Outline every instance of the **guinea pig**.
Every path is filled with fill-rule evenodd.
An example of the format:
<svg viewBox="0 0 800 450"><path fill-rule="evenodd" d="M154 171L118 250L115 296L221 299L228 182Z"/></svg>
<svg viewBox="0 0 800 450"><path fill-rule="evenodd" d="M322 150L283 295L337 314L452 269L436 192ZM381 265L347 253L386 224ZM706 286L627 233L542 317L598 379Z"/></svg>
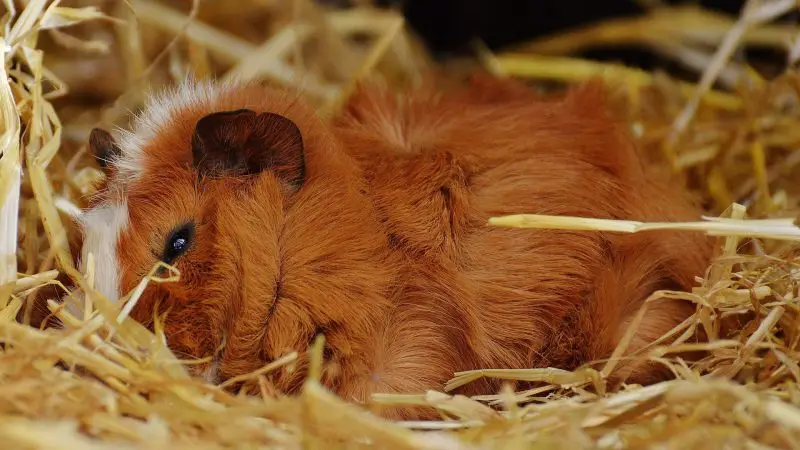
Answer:
<svg viewBox="0 0 800 450"><path fill-rule="evenodd" d="M362 86L333 120L321 120L297 93L263 85L191 81L152 97L127 131L93 130L88 144L107 174L83 215L83 257L95 254L97 290L114 302L132 289L160 260L180 270L179 281L149 284L130 315L148 327L161 316L168 345L177 356L210 359L189 369L214 384L257 369L291 351L304 353L317 334L326 336L324 385L346 400L365 404L373 393L417 393L442 388L455 372L483 368L517 369L539 367L570 369L610 356L643 302L655 289L689 289L708 264L712 249L709 239L700 233L664 231L631 235L581 231L513 229L488 226L487 219L496 215L528 213L649 221L697 220L701 213L681 184L670 182L646 168L625 123L612 112L601 81L588 82L555 99L542 99L515 81L476 77L470 84L446 91L425 87L400 94L374 86ZM654 303L628 346L631 352L662 336L693 313L693 305L676 300ZM622 363L613 376L647 384L670 376L659 365ZM307 373L308 357L301 356L295 370L270 374L276 389L290 395L298 391ZM496 380L480 380L457 390L466 395L495 393L502 385ZM429 413L414 408L383 410L391 418L424 418Z"/></svg>

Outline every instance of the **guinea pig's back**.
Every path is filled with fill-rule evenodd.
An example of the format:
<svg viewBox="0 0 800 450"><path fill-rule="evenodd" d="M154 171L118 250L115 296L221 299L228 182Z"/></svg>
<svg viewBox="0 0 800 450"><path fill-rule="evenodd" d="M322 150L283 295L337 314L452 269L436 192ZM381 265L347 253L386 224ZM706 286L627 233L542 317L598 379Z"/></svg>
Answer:
<svg viewBox="0 0 800 450"><path fill-rule="evenodd" d="M630 218L624 200L633 186L646 180L633 143L627 137L623 125L614 119L605 104L602 84L595 82L586 84L561 99L544 99L513 81L478 78L467 88L441 93L429 88L399 95L387 90L365 88L357 92L342 115L334 123L334 132L346 151L357 160L367 180L375 204L396 241L415 254L449 254L461 259L466 235L484 232L487 219L492 216L527 212L532 213L611 218ZM497 230L503 235L515 235L513 230ZM526 231L519 234L527 239L533 233Z"/></svg>
<svg viewBox="0 0 800 450"><path fill-rule="evenodd" d="M512 81L482 79L465 90L440 94L424 90L407 96L369 89L357 94L334 129L345 149L361 162L376 208L395 246L425 267L425 272L438 271L438 280L424 287L438 301L448 298L448 292L460 292L455 301L473 328L465 331L484 367L528 367L532 364L570 366L609 355L645 297L657 288L690 288L693 277L701 274L710 251L707 239L698 234L665 232L629 236L562 230L498 229L485 225L490 216L526 213L637 220L697 220L699 213L679 185L668 183L644 167L624 123L615 117L606 102L601 83L592 81L557 100L543 100ZM651 316L638 342L676 325L692 312L683 305L668 305Z"/></svg>

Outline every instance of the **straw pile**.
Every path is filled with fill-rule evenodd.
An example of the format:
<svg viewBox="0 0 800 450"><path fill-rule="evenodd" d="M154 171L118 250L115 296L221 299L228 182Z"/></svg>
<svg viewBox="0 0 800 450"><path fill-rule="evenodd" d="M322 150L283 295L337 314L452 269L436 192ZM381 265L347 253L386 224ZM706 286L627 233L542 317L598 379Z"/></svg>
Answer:
<svg viewBox="0 0 800 450"><path fill-rule="evenodd" d="M41 287L55 284L58 272L70 274L82 289L91 289L93 274L78 274L71 262L71 216L78 214L93 181L101 176L84 152L89 131L95 125L124 124L150 89L172 83L191 71L197 76L240 76L302 86L323 115L334 113L357 79L377 76L397 87L416 83L430 62L397 15L364 7L326 12L306 1L254 0L219 2L133 0L84 3L4 0L2 23L3 80L0 84L0 340L0 446L11 449L58 448L92 449L370 447L393 448L800 448L800 258L796 252L800 231L793 223L800 206L800 188L795 181L800 170L800 78L793 68L800 51L794 28L771 24L778 15L797 7L794 0L750 1L737 20L694 9L656 9L641 18L606 23L536 42L495 56L477 46L477 61L494 74L563 83L602 73L619 93L635 134L653 163L674 169L707 201L709 220L690 224L647 224L522 215L493 219L495 226L562 227L638 232L661 227L692 227L719 236L719 256L692 292L659 292L643 307L668 296L696 304L696 314L670 334L680 337L671 348L655 343L637 354L671 367L678 379L649 387L625 386L611 393L603 381L617 360L613 357L599 370L486 370L455 374L446 391L480 377L544 381L543 388L470 399L437 392L376 396L376 403L426 404L441 411L442 420L423 423L389 423L338 399L319 387L314 369L299 398L238 397L186 377L182 364L163 346L163 339L129 320L117 321L118 310L97 298L95 315L76 318L51 303L51 309L66 325L65 330L42 330L26 325L28 298ZM662 73L653 74L563 56L591 45L641 44L696 71L698 79L681 81ZM745 43L787 50L789 70L770 81L731 57ZM692 347L708 350L708 357L690 365L673 355ZM699 326L706 331L710 342L690 345L682 342ZM719 335L722 320L737 320L741 325L733 335ZM291 355L251 375L255 378L292 363ZM163 280L147 277L142 284Z"/></svg>

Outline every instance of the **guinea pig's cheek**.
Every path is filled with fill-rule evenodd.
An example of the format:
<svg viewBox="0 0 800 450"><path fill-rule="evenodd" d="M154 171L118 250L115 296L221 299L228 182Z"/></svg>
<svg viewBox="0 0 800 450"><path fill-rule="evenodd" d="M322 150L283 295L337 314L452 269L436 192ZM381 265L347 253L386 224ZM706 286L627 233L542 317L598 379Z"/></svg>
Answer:
<svg viewBox="0 0 800 450"><path fill-rule="evenodd" d="M155 289L157 287L159 294L164 300L170 304L180 303L184 303L188 302L189 296L189 292L183 284L179 281L169 281L171 282L153 283Z"/></svg>
<svg viewBox="0 0 800 450"><path fill-rule="evenodd" d="M191 376L204 378L207 382L216 383L219 379L219 362L214 358L219 348L220 336L212 331L211 323L205 315L183 310L179 308L168 316L164 328L167 345L172 352L180 359L188 361L209 358L211 361L200 363L194 362L186 367Z"/></svg>
<svg viewBox="0 0 800 450"><path fill-rule="evenodd" d="M159 287L152 284L145 289L139 297L134 308L132 310L130 316L135 320L151 328L154 320L156 316L160 316L166 309L168 294Z"/></svg>

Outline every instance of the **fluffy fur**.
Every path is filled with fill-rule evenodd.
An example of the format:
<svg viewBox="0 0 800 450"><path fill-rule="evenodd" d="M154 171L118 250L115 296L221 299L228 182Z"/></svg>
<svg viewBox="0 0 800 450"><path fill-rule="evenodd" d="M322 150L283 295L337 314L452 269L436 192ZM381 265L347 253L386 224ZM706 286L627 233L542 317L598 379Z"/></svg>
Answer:
<svg viewBox="0 0 800 450"><path fill-rule="evenodd" d="M213 362L195 370L216 382L253 370L290 351L303 351L318 332L327 336L325 384L348 400L364 403L374 391L415 393L440 388L457 371L484 368L574 367L610 355L642 301L656 288L688 289L709 261L709 240L696 233L662 232L628 236L576 231L499 229L486 226L489 216L522 212L639 220L696 220L700 214L678 185L666 182L644 168L625 127L608 110L600 83L590 83L558 100L543 100L511 81L477 79L469 88L443 93L424 89L401 96L379 89L361 88L333 124L324 124L293 94L254 85L186 85L150 104L121 143L122 157L110 168L108 183L91 204L126 203L130 226L122 229L115 247L120 269L119 292L129 292L156 262L167 234L177 225L192 218L198 224L192 248L175 263L182 275L180 282L150 285L132 315L150 325L155 311L164 315L168 343L180 356L215 357ZM305 146L306 182L297 192L287 191L270 171L255 177L199 180L191 168L190 141L196 122L209 113L243 108L281 114L300 128ZM632 349L645 345L688 317L693 307L676 301L658 303L641 324ZM622 365L616 376L647 383L666 376L658 367ZM279 389L291 394L301 385L305 359L294 373L278 373L271 379ZM463 394L490 393L499 388L499 382L484 380L461 388ZM393 409L382 412L391 417L426 417L423 410Z"/></svg>
<svg viewBox="0 0 800 450"><path fill-rule="evenodd" d="M180 114L182 110L194 108L211 108L221 90L233 88L233 84L217 84L209 80L197 81L190 78L172 89L165 90L150 96L147 101L142 113L133 117L131 130L117 129L118 141L121 151L119 157L110 161L114 166L117 172L116 182L120 184L128 184L134 182L143 174L146 156L145 147L160 133L171 124L174 116Z"/></svg>
<svg viewBox="0 0 800 450"><path fill-rule="evenodd" d="M78 266L84 274L87 269L85 265L91 252L94 258L95 280L95 288L104 296L113 302L117 300L119 295L119 275L120 269L116 252L116 243L120 235L129 225L127 205L123 202L116 204L107 204L97 206L80 217L80 221L83 232L83 241L80 260ZM67 304L73 306L73 302Z"/></svg>

